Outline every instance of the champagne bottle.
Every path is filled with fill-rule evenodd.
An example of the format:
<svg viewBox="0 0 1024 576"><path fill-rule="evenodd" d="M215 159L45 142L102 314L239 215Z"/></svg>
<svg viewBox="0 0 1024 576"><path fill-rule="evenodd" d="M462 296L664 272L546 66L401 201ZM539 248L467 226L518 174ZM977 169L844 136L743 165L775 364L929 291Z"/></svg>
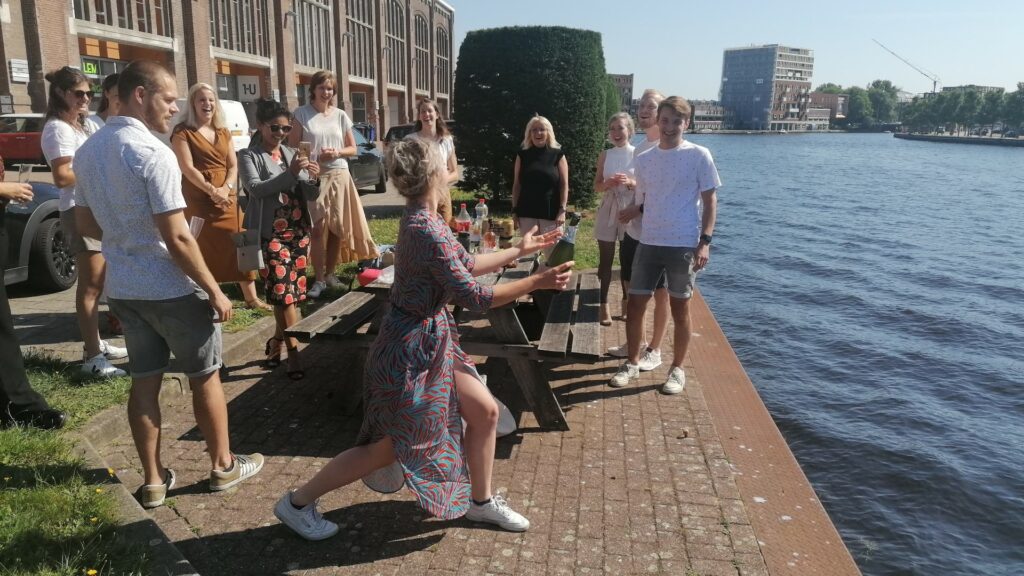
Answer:
<svg viewBox="0 0 1024 576"><path fill-rule="evenodd" d="M565 232L558 241L546 261L546 265L550 267L555 267L569 261L574 260L575 240L578 225L581 217L579 213L567 213L568 218Z"/></svg>

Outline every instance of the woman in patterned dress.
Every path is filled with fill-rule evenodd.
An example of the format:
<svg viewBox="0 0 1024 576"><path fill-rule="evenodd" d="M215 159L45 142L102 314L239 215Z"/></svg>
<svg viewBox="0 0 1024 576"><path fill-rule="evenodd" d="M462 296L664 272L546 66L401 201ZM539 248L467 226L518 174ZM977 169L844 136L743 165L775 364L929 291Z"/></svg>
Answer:
<svg viewBox="0 0 1024 576"><path fill-rule="evenodd" d="M240 180L250 199L245 216L246 229L259 229L265 267L260 273L264 280L264 296L274 308L276 327L275 335L267 341L265 366L273 368L280 364L281 348L286 342L284 331L298 321L297 304L306 298L306 271L311 221L305 202L317 199L320 189L316 180L319 173L319 166L281 143L291 130L291 112L272 99L261 99L257 104L256 117L259 130L248 148L238 153ZM287 338L288 376L297 381L304 377L295 338Z"/></svg>
<svg viewBox="0 0 1024 576"><path fill-rule="evenodd" d="M397 142L388 147L389 177L407 201L397 243L394 284L390 294L391 307L368 354L365 372L365 419L356 445L335 457L303 487L283 495L275 507L275 516L302 536L314 541L335 535L339 526L324 519L315 507L318 497L361 478L374 488L367 476L385 467L399 468L405 485L414 493L420 506L438 518L451 519L466 515L469 520L492 523L511 531L526 531L530 523L490 490L499 407L480 379L472 362L459 346L455 321L446 306L449 302L477 311L504 305L536 289L564 289L569 279L572 262L523 279L490 287L477 283L473 277L499 270L505 264L553 245L561 234L560 230L536 237L533 230L526 231L518 245L495 253L472 255L463 250L437 211L437 202L447 181L447 171L437 144L416 139Z"/></svg>

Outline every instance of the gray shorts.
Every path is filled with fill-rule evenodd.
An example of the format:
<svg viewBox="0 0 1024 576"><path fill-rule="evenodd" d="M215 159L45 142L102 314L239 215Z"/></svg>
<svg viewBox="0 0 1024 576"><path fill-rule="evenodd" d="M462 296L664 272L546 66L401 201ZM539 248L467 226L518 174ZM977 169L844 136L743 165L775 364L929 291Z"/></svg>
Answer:
<svg viewBox="0 0 1024 576"><path fill-rule="evenodd" d="M222 347L221 324L213 322L214 312L204 291L198 289L194 293L168 300L129 300L109 298L109 307L121 322L129 355L129 368L132 378L142 378L164 373L168 370L170 354L174 354L181 371L190 378L205 376L219 369L222 362Z"/></svg>
<svg viewBox="0 0 1024 576"><path fill-rule="evenodd" d="M674 298L685 299L691 298L697 272L693 268L695 249L686 247L671 247L647 245L641 243L638 247L634 258L629 294L651 296L659 285L659 280L664 274L670 296Z"/></svg>
<svg viewBox="0 0 1024 576"><path fill-rule="evenodd" d="M70 252L73 256L86 251L100 252L102 248L101 241L91 237L83 236L78 233L75 217L75 211L73 207L72 209L60 212L61 227L68 242Z"/></svg>

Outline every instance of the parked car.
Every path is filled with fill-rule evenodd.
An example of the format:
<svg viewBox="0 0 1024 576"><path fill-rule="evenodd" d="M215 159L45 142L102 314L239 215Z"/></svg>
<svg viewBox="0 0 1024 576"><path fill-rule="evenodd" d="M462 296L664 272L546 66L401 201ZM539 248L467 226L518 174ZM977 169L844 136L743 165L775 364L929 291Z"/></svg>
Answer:
<svg viewBox="0 0 1024 576"><path fill-rule="evenodd" d="M77 280L78 272L66 237L61 227L58 204L60 192L57 187L49 183L31 182L34 196L32 201L22 204L7 204L4 224L9 240L8 266L4 271L4 285L28 281L37 288L46 291L60 291L71 287Z"/></svg>
<svg viewBox="0 0 1024 576"><path fill-rule="evenodd" d="M375 193L382 193L386 192L387 173L381 151L377 149L376 143L368 141L360 130L352 130L358 152L356 157L348 159L350 173L357 188L364 188L373 187Z"/></svg>
<svg viewBox="0 0 1024 576"><path fill-rule="evenodd" d="M226 128L230 131L235 152L249 147L251 139L250 125L244 108L241 102L230 100L220 100L221 110ZM169 124L171 130L187 117L188 100L179 98L176 103L179 111L171 120ZM169 146L171 134L152 132L155 136Z"/></svg>
<svg viewBox="0 0 1024 576"><path fill-rule="evenodd" d="M11 113L0 115L0 155L7 166L20 163L26 163L47 164L41 148L41 138L44 122L44 115L40 113Z"/></svg>
<svg viewBox="0 0 1024 576"><path fill-rule="evenodd" d="M1004 136L1008 138L1018 138L1018 132L1014 130L1010 130L1005 132Z"/></svg>

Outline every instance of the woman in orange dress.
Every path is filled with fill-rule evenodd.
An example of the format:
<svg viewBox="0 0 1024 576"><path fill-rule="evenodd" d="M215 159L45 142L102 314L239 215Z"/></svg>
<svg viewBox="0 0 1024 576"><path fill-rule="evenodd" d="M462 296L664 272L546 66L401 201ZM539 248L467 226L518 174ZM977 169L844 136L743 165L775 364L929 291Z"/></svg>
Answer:
<svg viewBox="0 0 1024 576"><path fill-rule="evenodd" d="M215 90L209 84L197 83L189 90L186 119L175 127L170 140L183 175L182 190L187 206L185 210L186 219L197 217L205 220L197 241L207 266L218 282L238 282L247 308L272 310L272 307L258 297L255 286L256 271L242 272L238 270L236 253L231 235L242 230L236 186L237 180L237 160L230 133L224 125L223 116Z"/></svg>

